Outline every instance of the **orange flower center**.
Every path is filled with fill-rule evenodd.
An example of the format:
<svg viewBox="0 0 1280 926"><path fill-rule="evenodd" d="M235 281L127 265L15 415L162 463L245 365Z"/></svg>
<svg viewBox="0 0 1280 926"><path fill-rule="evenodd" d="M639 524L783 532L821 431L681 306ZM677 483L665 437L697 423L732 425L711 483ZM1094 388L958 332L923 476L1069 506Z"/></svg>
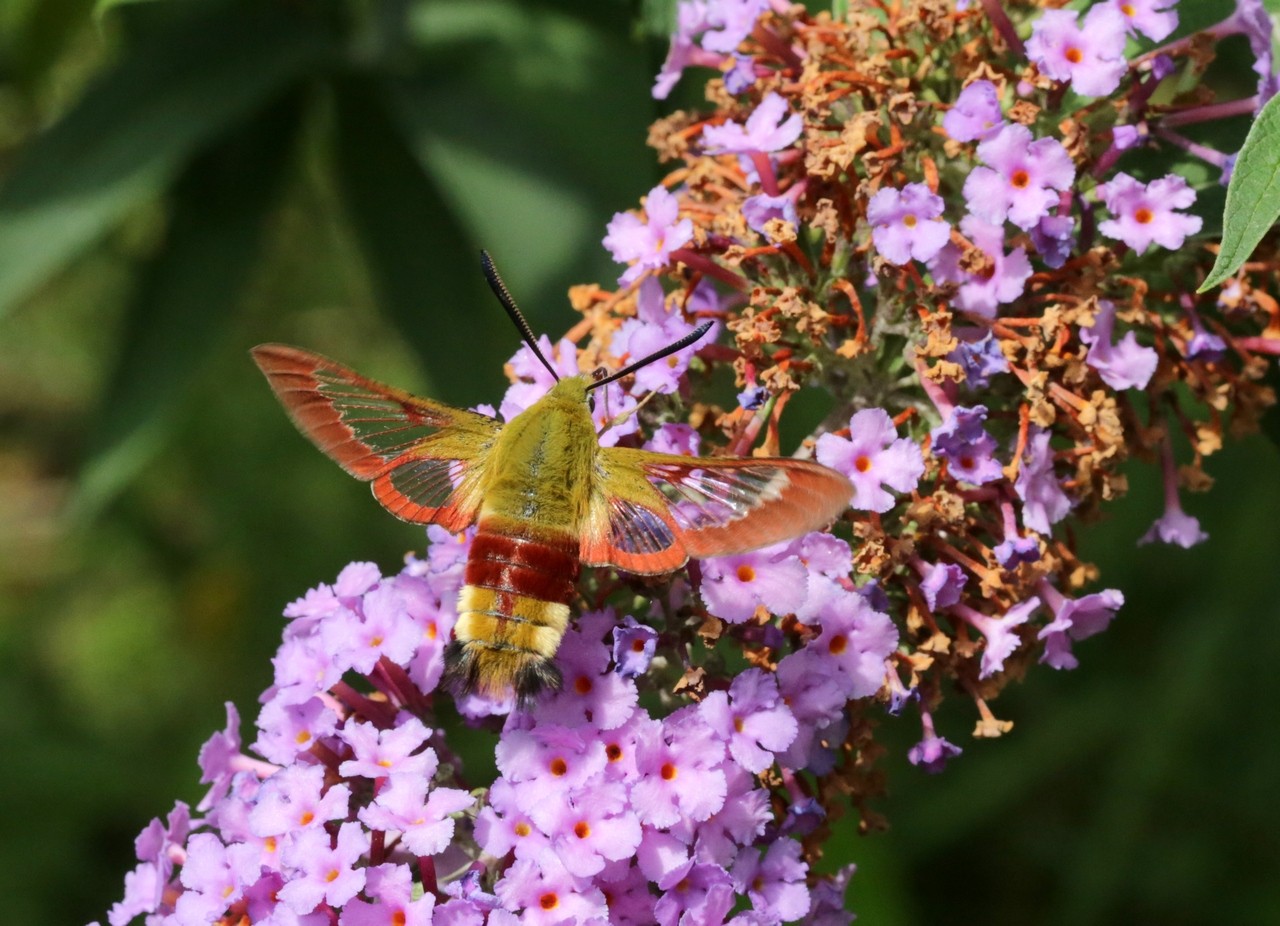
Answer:
<svg viewBox="0 0 1280 926"><path fill-rule="evenodd" d="M565 775L568 770L567 762L562 758L557 757L550 762L549 771L555 776L559 777Z"/></svg>
<svg viewBox="0 0 1280 926"><path fill-rule="evenodd" d="M1080 64L1083 59L1083 53L1079 48L1073 47L1069 47L1064 51L1064 56L1071 64Z"/></svg>
<svg viewBox="0 0 1280 926"><path fill-rule="evenodd" d="M332 869L326 874L325 879L326 882L332 882L336 880L339 876L340 872L336 869Z"/></svg>
<svg viewBox="0 0 1280 926"><path fill-rule="evenodd" d="M315 818L314 812L306 811L299 816L299 823L304 826L309 825Z"/></svg>
<svg viewBox="0 0 1280 926"><path fill-rule="evenodd" d="M914 214L906 214L902 220L903 224L908 228L914 228L916 225L918 220Z"/></svg>
<svg viewBox="0 0 1280 926"><path fill-rule="evenodd" d="M558 905L558 896L554 893L549 893L542 895L539 899L539 905L544 910L554 910Z"/></svg>
<svg viewBox="0 0 1280 926"><path fill-rule="evenodd" d="M743 722L741 718L735 717L734 722L734 728L737 733L742 733L744 728Z"/></svg>
<svg viewBox="0 0 1280 926"><path fill-rule="evenodd" d="M1145 207L1141 207L1134 211L1134 220L1141 224L1149 224L1154 218L1152 211Z"/></svg>
<svg viewBox="0 0 1280 926"><path fill-rule="evenodd" d="M869 457L865 455L860 455L855 459L854 464L855 468L860 472L865 473L871 468L871 461Z"/></svg>
<svg viewBox="0 0 1280 926"><path fill-rule="evenodd" d="M1026 170L1019 169L1014 172L1011 177L1011 185L1018 189L1024 189L1030 184L1030 177Z"/></svg>
<svg viewBox="0 0 1280 926"><path fill-rule="evenodd" d="M523 821L516 823L514 830L516 835L522 838L528 836L531 832L531 828L527 822Z"/></svg>
<svg viewBox="0 0 1280 926"><path fill-rule="evenodd" d="M588 678L584 676L579 676L575 681L574 688L577 693L584 696L588 694L592 691L593 685L592 681Z"/></svg>
<svg viewBox="0 0 1280 926"><path fill-rule="evenodd" d="M606 753L607 759L611 762L616 762L622 758L623 752L621 746L615 743L610 743L606 748Z"/></svg>
<svg viewBox="0 0 1280 926"><path fill-rule="evenodd" d="M829 652L834 655L838 655L844 652L847 648L848 642L846 636L839 635L832 638L829 644Z"/></svg>
<svg viewBox="0 0 1280 926"><path fill-rule="evenodd" d="M574 834L580 839L584 839L590 836L591 832L589 824L584 821L579 821L573 828Z"/></svg>
<svg viewBox="0 0 1280 926"><path fill-rule="evenodd" d="M660 772L661 776L664 780L670 781L676 778L678 771L674 765L670 763L665 763L661 768Z"/></svg>
<svg viewBox="0 0 1280 926"><path fill-rule="evenodd" d="M753 581L756 576L755 570L750 565L742 564L737 569L737 576L740 581L745 583Z"/></svg>

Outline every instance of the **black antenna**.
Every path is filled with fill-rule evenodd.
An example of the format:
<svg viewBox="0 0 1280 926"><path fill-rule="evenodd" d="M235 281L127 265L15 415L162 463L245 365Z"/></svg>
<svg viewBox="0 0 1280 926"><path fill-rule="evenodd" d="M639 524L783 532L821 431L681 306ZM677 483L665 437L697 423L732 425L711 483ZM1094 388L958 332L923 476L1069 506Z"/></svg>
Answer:
<svg viewBox="0 0 1280 926"><path fill-rule="evenodd" d="M556 371L540 350L530 327L501 278L488 251L482 249L480 253L483 272L490 287L531 350L557 382L560 378Z"/></svg>
<svg viewBox="0 0 1280 926"><path fill-rule="evenodd" d="M586 387L588 391L597 387L602 386L621 378L653 362L661 359L686 347L702 338L715 323L708 321L684 337L644 358L631 364L620 370L596 380Z"/></svg>

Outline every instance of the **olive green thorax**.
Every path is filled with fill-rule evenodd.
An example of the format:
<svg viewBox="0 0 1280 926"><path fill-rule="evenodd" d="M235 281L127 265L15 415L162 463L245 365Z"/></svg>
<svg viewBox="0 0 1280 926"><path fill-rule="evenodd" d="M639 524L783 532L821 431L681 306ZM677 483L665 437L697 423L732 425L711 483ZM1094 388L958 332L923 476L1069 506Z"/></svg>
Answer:
<svg viewBox="0 0 1280 926"><path fill-rule="evenodd" d="M591 382L590 376L580 375L559 380L547 394L504 426L495 441L482 496L481 517L495 517L551 532L577 534L585 517L591 493L591 482L596 469L599 443L587 401L587 388Z"/></svg>

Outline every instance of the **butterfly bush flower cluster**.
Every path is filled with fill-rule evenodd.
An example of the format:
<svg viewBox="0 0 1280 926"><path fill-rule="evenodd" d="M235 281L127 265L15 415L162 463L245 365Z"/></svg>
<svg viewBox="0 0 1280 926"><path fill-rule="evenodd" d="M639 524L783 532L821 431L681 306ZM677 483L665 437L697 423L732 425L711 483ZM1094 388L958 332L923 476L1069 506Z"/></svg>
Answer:
<svg viewBox="0 0 1280 926"><path fill-rule="evenodd" d="M1268 17L1256 0L1243 0L1227 21L1179 38L1175 3L1096 3L1084 10L920 0L888 6L854 0L834 16L773 0L686 0L653 94L664 99L680 81L706 80L706 111L678 111L654 125L651 141L669 172L637 208L609 221L604 245L621 266L616 286L580 286L570 296L583 320L545 353L561 374L625 364L714 321L708 337L602 390L594 404L604 443L688 455L806 454L848 476L848 512L829 530L654 579L587 569L558 659L564 689L525 709L474 695L456 699L440 685L470 538L430 527L427 549L392 575L358 562L293 603L249 744L235 709L199 756L208 792L195 809L180 804L145 830L110 926L225 924L704 924L849 923L844 894L853 868L821 855L833 826L878 827L875 721L887 713L920 727L908 760L931 773L963 758L955 730L972 717L974 737L997 737L1011 728L990 706L1005 685L1035 666L1072 670L1125 603L1076 553L1068 529L1126 490L1125 460L1157 462L1166 506L1141 541L1193 546L1206 538L1180 493L1209 487L1203 461L1275 401L1262 379L1280 346L1279 262L1272 243L1219 291L1195 295L1211 262L1194 187L1176 171L1198 159L1228 173L1232 156L1188 141L1180 126L1257 110L1276 89ZM1257 58L1255 96L1211 102L1195 87L1219 40L1243 34ZM540 397L552 379L526 348L515 355L499 416L509 419ZM468 736L492 743L497 775L481 781L456 751ZM961 692L972 706L942 707L943 692ZM1173 173L1145 170L1152 150Z"/></svg>

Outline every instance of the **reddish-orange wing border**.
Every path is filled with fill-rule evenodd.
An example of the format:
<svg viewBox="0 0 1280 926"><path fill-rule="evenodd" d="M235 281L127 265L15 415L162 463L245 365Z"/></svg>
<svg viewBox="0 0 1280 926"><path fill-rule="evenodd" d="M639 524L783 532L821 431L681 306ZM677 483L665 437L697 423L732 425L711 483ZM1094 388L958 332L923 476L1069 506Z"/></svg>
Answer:
<svg viewBox="0 0 1280 926"><path fill-rule="evenodd" d="M675 570L689 558L703 558L740 553L767 546L827 525L848 507L854 488L844 476L815 462L783 458L695 458L622 448L601 449L601 476L593 496L582 544L582 560L591 565L611 565L636 573L657 573Z"/></svg>
<svg viewBox="0 0 1280 926"><path fill-rule="evenodd" d="M501 426L495 419L425 399L364 377L329 358L290 346L269 343L252 349L252 356L296 427L327 455L355 477L370 482L376 499L398 518L417 523L436 523L454 531L462 530L474 520L479 502L477 487L486 454Z"/></svg>

